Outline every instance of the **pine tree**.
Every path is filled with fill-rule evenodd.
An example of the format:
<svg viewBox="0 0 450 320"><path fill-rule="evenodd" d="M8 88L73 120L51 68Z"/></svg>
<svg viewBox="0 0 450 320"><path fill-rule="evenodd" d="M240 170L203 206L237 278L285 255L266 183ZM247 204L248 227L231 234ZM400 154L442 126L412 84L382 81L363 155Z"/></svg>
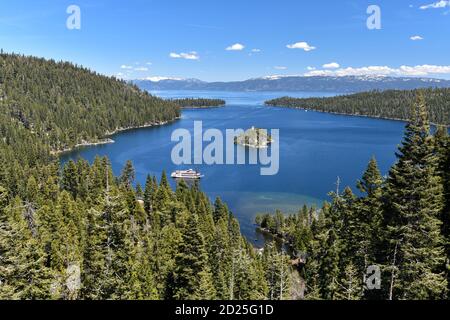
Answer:
<svg viewBox="0 0 450 320"><path fill-rule="evenodd" d="M158 293L161 298L168 299L173 299L175 287L174 284L173 273L175 266L175 259L183 239L182 228L177 228L174 224L170 224L155 232L153 236L152 247L150 251L152 268Z"/></svg>
<svg viewBox="0 0 450 320"><path fill-rule="evenodd" d="M81 276L80 272L82 260L82 241L81 236L83 232L82 227L81 218L74 202L68 192L64 191L60 194L55 210L55 214L54 218L56 223L54 226L56 230L51 236L50 251L50 264L53 270L55 270L56 276L54 287L58 295L63 299L77 299L80 288L78 284L81 280Z"/></svg>
<svg viewBox="0 0 450 320"><path fill-rule="evenodd" d="M136 188L136 197L139 199L143 199L144 194L141 184L137 183Z"/></svg>
<svg viewBox="0 0 450 320"><path fill-rule="evenodd" d="M199 298L197 295L201 283L203 288L204 289L212 286L210 272L207 267L208 256L205 248L205 244L203 236L200 231L198 225L198 218L195 214L191 214L185 229L183 232L183 237L175 260L173 297L176 299L190 299Z"/></svg>
<svg viewBox="0 0 450 320"><path fill-rule="evenodd" d="M148 174L146 181L144 193L144 207L145 211L149 214L151 214L153 210L153 195L157 186L154 185L152 177Z"/></svg>
<svg viewBox="0 0 450 320"><path fill-rule="evenodd" d="M212 274L208 266L206 266L198 275L199 279L199 283L198 287L194 292L192 296L192 299L197 300L215 300L217 296L217 294L212 276Z"/></svg>
<svg viewBox="0 0 450 320"><path fill-rule="evenodd" d="M336 299L336 294L338 290L338 282L340 279L340 257L342 249L342 241L339 237L339 232L341 224L339 208L341 200L339 195L334 196L333 204L329 207L325 206L322 212L324 215L324 225L325 233L322 246L318 255L319 263L318 270L319 286L321 295L324 299L329 300Z"/></svg>
<svg viewBox="0 0 450 320"><path fill-rule="evenodd" d="M213 274L213 277L217 291L218 298L225 300L230 299L229 284L228 278L231 261L231 250L228 229L228 222L222 219L217 222L214 229L214 235L209 246L209 253L211 269Z"/></svg>
<svg viewBox="0 0 450 320"><path fill-rule="evenodd" d="M5 207L6 190L0 187L0 258L0 296L6 299L19 299L23 300L46 299L52 298L51 287L51 272L45 265L44 254L39 246L37 239L33 238L31 231L23 216L24 207L21 200L16 198L9 207Z"/></svg>
<svg viewBox="0 0 450 320"><path fill-rule="evenodd" d="M163 171L162 174L160 183L160 187L166 189L168 191L170 190L171 192L170 184L169 184L167 176L166 171Z"/></svg>
<svg viewBox="0 0 450 320"><path fill-rule="evenodd" d="M363 196L356 201L354 209L356 221L353 240L356 248L355 255L354 266L364 284L367 270L370 265L374 265L383 260L380 254L383 250L379 247L382 245L384 231L382 227L383 213L383 186L384 182L380 172L375 158L371 158L367 169L363 175L362 180L358 181L357 186ZM372 290L363 292L367 298L380 298L379 291Z"/></svg>
<svg viewBox="0 0 450 320"><path fill-rule="evenodd" d="M138 278L140 283L142 299L147 300L157 300L160 298L158 293L153 269L152 268L152 254L153 256L152 247L153 243L151 237L148 235L144 235L141 241L138 246L138 255L139 267L137 270L139 276Z"/></svg>
<svg viewBox="0 0 450 320"><path fill-rule="evenodd" d="M341 300L361 300L362 296L360 273L355 266L350 262L345 268L343 277L340 281L338 291L336 295L336 299Z"/></svg>
<svg viewBox="0 0 450 320"><path fill-rule="evenodd" d="M444 126L439 126L435 136L435 143L436 153L439 158L438 170L443 186L444 202L444 206L440 215L440 218L442 222L442 233L444 238L446 255L447 260L446 263L446 268L448 288L448 293L450 289L450 169L450 136L448 133L448 129Z"/></svg>
<svg viewBox="0 0 450 320"><path fill-rule="evenodd" d="M173 193L171 189L165 172L163 172L162 175L160 184L155 193L154 202L153 200L154 206L154 211L158 211L159 213L160 224L164 225L165 222L168 218L168 211L167 213L168 206L172 199L172 193Z"/></svg>
<svg viewBox="0 0 450 320"><path fill-rule="evenodd" d="M37 182L34 176L32 176L28 179L26 189L26 200L31 204L35 206L38 204L39 198L39 187Z"/></svg>
<svg viewBox="0 0 450 320"><path fill-rule="evenodd" d="M89 190L90 176L89 177L90 171L90 167L89 162L83 159L79 159L77 162L78 174L78 179L79 179L78 183L77 198L79 198L85 200L90 196Z"/></svg>
<svg viewBox="0 0 450 320"><path fill-rule="evenodd" d="M306 259L306 263L302 273L305 279L305 299L310 300L319 300L323 299L322 293L323 291L321 287L322 283L320 278L320 274L322 261L322 245L326 242L328 235L328 229L326 229L326 218L329 214L330 208L330 204L326 202L316 217L311 222L312 241L308 246L308 255Z"/></svg>
<svg viewBox="0 0 450 320"><path fill-rule="evenodd" d="M227 206L222 202L220 198L216 198L214 205L214 212L213 214L215 223L221 219L223 219L227 220L228 218L229 212Z"/></svg>
<svg viewBox="0 0 450 320"><path fill-rule="evenodd" d="M109 288L108 284L113 278L112 270L107 260L112 251L108 246L108 237L106 220L102 213L94 209L88 210L87 219L87 237L85 249L83 254L82 295L83 299L96 300L105 299L109 298Z"/></svg>
<svg viewBox="0 0 450 320"><path fill-rule="evenodd" d="M137 253L135 249L136 240L133 225L133 219L125 198L119 189L113 188L108 196L106 196L105 206L103 210L108 223L108 230L107 249L108 247L107 263L112 269L114 276L111 282L112 299L126 299L131 289L129 280L131 275L132 269Z"/></svg>
<svg viewBox="0 0 450 320"><path fill-rule="evenodd" d="M280 252L275 248L273 244L270 244L265 246L263 258L265 263L266 275L266 279L268 283L269 287L269 300L287 300L289 299L291 280L291 272L289 264L289 258L284 253Z"/></svg>
<svg viewBox="0 0 450 320"><path fill-rule="evenodd" d="M444 256L443 239L440 231L441 223L438 218L443 206L442 186L437 171L438 159L433 149L433 140L430 134L429 122L424 97L419 94L417 103L413 108L411 121L407 126L403 144L398 155L398 162L391 170L388 178L386 194L388 198L388 205L385 212L389 243L387 264L390 271L390 277L385 284L389 288L388 299L438 299L446 292L447 282L441 270L444 263Z"/></svg>
<svg viewBox="0 0 450 320"><path fill-rule="evenodd" d="M64 190L68 191L74 198L76 198L79 187L78 182L78 170L77 166L73 160L71 160L64 166L63 170L62 185Z"/></svg>
<svg viewBox="0 0 450 320"><path fill-rule="evenodd" d="M121 183L130 188L135 179L135 170L131 161L129 159L122 170L122 172L120 178Z"/></svg>

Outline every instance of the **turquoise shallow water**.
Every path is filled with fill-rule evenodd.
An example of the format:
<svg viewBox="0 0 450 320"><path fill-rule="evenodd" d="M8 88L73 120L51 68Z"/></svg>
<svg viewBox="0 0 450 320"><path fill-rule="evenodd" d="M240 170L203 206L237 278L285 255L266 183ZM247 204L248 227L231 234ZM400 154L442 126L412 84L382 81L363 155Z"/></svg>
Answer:
<svg viewBox="0 0 450 320"><path fill-rule="evenodd" d="M389 168L395 161L395 153L397 146L401 141L404 126L403 122L364 118L268 107L262 105L265 100L285 95L306 96L326 96L320 93L305 93L237 92L212 92L172 91L153 93L166 98L187 97L201 97L222 98L228 102L223 108L183 110L182 119L166 126L127 131L114 136L115 144L88 147L76 150L63 156L61 162L82 157L92 161L96 155L107 155L111 160L115 173L118 174L126 161L130 158L135 166L138 180L143 185L147 174L159 176L163 170L170 172L177 169L198 168L206 176L201 182L202 189L213 199L220 195L240 221L243 233L258 245L262 243L262 236L256 232L253 223L255 215L260 212L273 212L276 208L289 212L295 212L304 204L320 204L327 199L327 193L336 188L335 183L339 175L343 186L348 185L353 187L362 174L371 157L376 156L383 174L386 174ZM220 130L256 127L280 130L280 170L276 176L260 176L260 166L248 165L217 165L175 166L171 160L171 152L176 143L171 142L172 131L179 128L188 129L192 134L195 120L202 120L204 129L215 128Z"/></svg>

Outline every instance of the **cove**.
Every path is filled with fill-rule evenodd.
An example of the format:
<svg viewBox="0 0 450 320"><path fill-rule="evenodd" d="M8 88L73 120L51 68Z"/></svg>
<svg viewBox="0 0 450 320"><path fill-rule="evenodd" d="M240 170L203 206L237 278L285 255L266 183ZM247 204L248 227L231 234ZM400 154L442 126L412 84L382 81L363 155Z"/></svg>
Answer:
<svg viewBox="0 0 450 320"><path fill-rule="evenodd" d="M319 93L247 92L166 91L152 93L165 98L201 97L225 99L227 103L226 107L207 109L191 109L183 110L181 120L162 126L138 129L119 133L113 136L114 144L98 145L77 149L60 157L62 163L82 157L92 162L96 155L109 156L115 174L119 175L122 168L127 160L132 160L136 170L137 181L144 185L147 174L160 176L164 169L169 173L176 170L191 168L174 165L171 160L171 152L176 143L171 141L172 132L177 129L185 129L194 134L194 121L202 121L205 129L214 128L224 132L228 129L257 127L279 129L280 134L279 157L279 173L273 176L260 176L260 167L248 164L240 165L198 165L193 167L206 176L200 181L201 188L211 199L220 196L240 221L242 232L251 242L258 246L263 245L265 236L255 231L254 220L257 213L274 212L277 208L287 213L294 213L305 204L320 206L324 200L328 199L327 193L336 189L336 182L339 176L342 188L348 185L356 192L356 181L360 179L371 157L375 156L383 174L387 174L388 170L395 162L395 152L401 141L405 124L402 122L305 111L264 106L265 100L288 95L301 97L330 95Z"/></svg>

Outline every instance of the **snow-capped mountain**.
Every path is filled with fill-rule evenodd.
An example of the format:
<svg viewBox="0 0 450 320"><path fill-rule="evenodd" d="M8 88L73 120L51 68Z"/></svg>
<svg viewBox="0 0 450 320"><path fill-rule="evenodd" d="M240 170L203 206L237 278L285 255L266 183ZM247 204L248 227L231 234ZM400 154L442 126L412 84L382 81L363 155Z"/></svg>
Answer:
<svg viewBox="0 0 450 320"><path fill-rule="evenodd" d="M436 79L430 78L376 76L372 75L362 76L290 76L275 75L266 77L250 79L244 81L224 82L206 82L196 79L159 78L133 81L144 90L200 90L223 91L299 91L312 92L316 91L325 92L344 93L377 90L401 89L406 90L419 88L440 87L438 88L450 87L450 80Z"/></svg>

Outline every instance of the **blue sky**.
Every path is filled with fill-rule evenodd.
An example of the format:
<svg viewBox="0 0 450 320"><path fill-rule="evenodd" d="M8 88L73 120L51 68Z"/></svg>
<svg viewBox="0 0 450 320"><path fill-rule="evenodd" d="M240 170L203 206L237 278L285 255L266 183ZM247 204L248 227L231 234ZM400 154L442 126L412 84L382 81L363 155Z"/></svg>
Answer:
<svg viewBox="0 0 450 320"><path fill-rule="evenodd" d="M430 76L450 79L450 0L371 0L327 0L317 1L287 0L189 0L71 0L1 0L0 5L0 47L7 51L75 62L107 75L117 75L126 79L157 77L196 78L208 81L237 80L273 75L323 75L372 74ZM81 30L69 30L66 26L68 5L77 5L81 11ZM381 30L368 30L366 22L369 16L366 11L369 5L378 5L381 10Z"/></svg>

